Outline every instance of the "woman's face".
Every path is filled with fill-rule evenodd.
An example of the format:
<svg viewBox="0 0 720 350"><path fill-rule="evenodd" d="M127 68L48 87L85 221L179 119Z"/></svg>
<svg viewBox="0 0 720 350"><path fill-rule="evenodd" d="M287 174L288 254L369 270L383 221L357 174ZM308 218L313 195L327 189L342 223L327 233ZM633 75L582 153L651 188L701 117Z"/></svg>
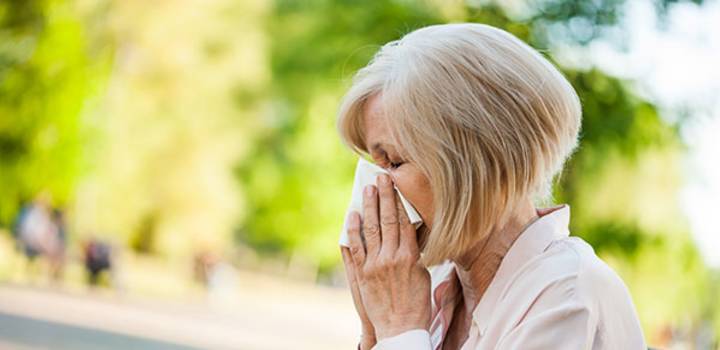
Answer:
<svg viewBox="0 0 720 350"><path fill-rule="evenodd" d="M429 182L426 176L412 163L403 158L404 151L392 142L386 117L383 111L379 95L374 95L367 101L362 119L366 140L366 146L376 165L388 170L395 184L403 195L416 209L427 227L432 227L433 213L433 201ZM418 239L423 240L425 236Z"/></svg>

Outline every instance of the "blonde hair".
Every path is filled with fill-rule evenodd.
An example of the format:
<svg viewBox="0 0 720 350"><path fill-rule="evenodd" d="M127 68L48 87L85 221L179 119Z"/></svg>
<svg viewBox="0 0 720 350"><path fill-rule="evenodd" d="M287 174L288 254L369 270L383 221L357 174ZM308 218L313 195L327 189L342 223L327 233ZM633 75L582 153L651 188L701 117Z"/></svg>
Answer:
<svg viewBox="0 0 720 350"><path fill-rule="evenodd" d="M435 208L434 219L423 250L423 262L428 266L458 257L497 227L504 225L521 200L548 201L551 197L552 182L576 146L581 120L581 106L576 92L559 71L536 51L508 32L484 24L464 23L429 26L416 30L383 46L367 66L358 71L341 104L338 117L338 130L343 141L361 156L367 153L361 117L370 96L379 95L393 140L405 153L406 160L414 163L429 179Z"/></svg>

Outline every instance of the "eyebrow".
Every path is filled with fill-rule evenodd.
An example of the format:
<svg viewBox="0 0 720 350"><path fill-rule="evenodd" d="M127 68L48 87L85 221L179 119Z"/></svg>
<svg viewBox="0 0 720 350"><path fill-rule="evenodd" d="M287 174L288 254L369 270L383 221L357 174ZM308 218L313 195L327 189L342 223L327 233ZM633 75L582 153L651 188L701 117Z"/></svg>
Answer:
<svg viewBox="0 0 720 350"><path fill-rule="evenodd" d="M373 144L372 144L370 148L370 152L371 154L375 152L383 153L384 154L393 153L397 151L394 145L381 142L377 142Z"/></svg>

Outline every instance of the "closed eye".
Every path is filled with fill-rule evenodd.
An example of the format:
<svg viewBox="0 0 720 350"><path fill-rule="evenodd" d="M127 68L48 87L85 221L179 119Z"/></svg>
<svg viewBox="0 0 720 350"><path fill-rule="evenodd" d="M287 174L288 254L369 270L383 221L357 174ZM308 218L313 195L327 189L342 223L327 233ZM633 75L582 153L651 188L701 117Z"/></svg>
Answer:
<svg viewBox="0 0 720 350"><path fill-rule="evenodd" d="M379 161L378 163L383 163L381 164L377 164L383 167L386 167L392 170L394 170L398 168L404 164L405 163L404 161L394 162L390 161L390 158L386 152L382 149L378 149L377 152L380 153L376 155L376 159L380 160Z"/></svg>

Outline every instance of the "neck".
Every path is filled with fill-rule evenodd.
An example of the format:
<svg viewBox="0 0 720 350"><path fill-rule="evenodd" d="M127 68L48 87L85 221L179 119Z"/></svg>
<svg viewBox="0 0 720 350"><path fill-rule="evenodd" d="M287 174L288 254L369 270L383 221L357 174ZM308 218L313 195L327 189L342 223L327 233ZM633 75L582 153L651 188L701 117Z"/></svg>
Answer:
<svg viewBox="0 0 720 350"><path fill-rule="evenodd" d="M515 211L506 224L494 230L458 259L454 261L461 286L467 315L471 315L473 310L479 302L495 275L503 258L513 243L530 223L534 222L538 217L535 209L531 202L527 201Z"/></svg>

